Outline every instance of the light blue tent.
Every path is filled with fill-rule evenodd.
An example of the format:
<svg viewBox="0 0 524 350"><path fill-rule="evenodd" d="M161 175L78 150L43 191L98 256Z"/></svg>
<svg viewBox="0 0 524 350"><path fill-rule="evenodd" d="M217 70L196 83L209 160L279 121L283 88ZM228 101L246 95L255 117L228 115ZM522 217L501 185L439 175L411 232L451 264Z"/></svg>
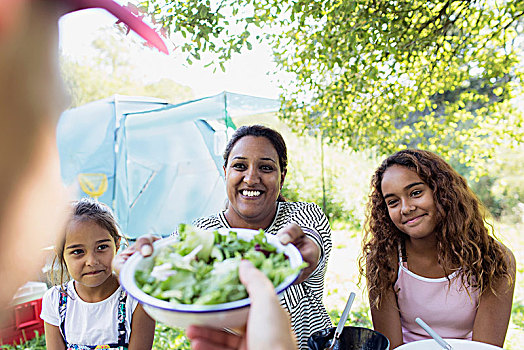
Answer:
<svg viewBox="0 0 524 350"><path fill-rule="evenodd" d="M57 135L63 181L65 185L78 187L78 197L90 195L112 207L124 233L132 239L147 233L169 235L180 222L188 223L198 217L211 214L221 209L226 201L222 167L222 152L234 126L230 118L277 111L280 106L276 100L224 92L218 95L174 105L169 104L162 100L150 98L117 96L87 104L63 113L58 124Z"/></svg>

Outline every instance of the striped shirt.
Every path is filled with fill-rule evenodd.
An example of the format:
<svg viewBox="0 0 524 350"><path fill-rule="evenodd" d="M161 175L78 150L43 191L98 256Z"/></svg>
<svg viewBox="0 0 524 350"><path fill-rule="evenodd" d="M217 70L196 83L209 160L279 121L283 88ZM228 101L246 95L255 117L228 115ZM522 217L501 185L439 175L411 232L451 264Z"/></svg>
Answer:
<svg viewBox="0 0 524 350"><path fill-rule="evenodd" d="M330 225L325 215L315 203L293 202L278 202L276 215L272 223L265 231L275 235L280 229L290 223L295 223L301 227L304 233L320 247L321 254L319 262L316 268L307 280L299 284L291 286L281 294L280 299L281 304L289 313L291 317L291 324L297 338L300 349L308 350L307 341L310 335L316 331L327 328L332 327L331 321L323 303L324 279L328 260L332 245ZM195 220L193 224L197 227L204 229L231 228L223 211L215 215Z"/></svg>

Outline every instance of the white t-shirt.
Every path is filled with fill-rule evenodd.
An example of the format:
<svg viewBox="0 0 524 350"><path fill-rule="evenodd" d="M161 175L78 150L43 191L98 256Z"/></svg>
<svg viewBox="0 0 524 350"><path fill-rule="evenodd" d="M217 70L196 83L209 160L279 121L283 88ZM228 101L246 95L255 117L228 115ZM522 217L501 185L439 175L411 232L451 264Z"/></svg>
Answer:
<svg viewBox="0 0 524 350"><path fill-rule="evenodd" d="M109 297L102 301L94 303L89 303L84 301L78 296L74 287L73 280L67 283L67 292L68 292L66 313L65 330L67 341L72 344L89 345L96 345L117 343L118 339L118 311L119 299L122 288L120 287ZM60 291L60 287L56 286L48 290L44 295L42 303L41 319L49 324L60 327L59 303ZM125 323L127 336L125 341L128 342L130 338L132 314L139 303L129 295L127 295L126 304L126 318Z"/></svg>

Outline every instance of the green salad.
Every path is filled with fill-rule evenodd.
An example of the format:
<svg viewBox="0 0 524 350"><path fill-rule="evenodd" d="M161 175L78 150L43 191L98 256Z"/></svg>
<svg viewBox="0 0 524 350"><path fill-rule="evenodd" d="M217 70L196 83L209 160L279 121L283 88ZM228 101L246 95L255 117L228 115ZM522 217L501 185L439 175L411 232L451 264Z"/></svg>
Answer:
<svg viewBox="0 0 524 350"><path fill-rule="evenodd" d="M283 253L279 253L274 246L268 243L263 230L259 231L251 241L245 241L237 237L236 232L230 231L228 235L222 235L215 231L208 231L195 228L189 225L179 225L179 240L173 244L162 248L153 259L153 265L145 270L136 270L135 275L136 283L144 292L156 298L175 303L204 305L217 304L239 300L247 297L247 293L244 287L240 282L238 272L239 263L242 259L249 260L269 278L275 287L283 282L285 278L298 272L308 264L304 263L296 268L292 268L288 259Z"/></svg>

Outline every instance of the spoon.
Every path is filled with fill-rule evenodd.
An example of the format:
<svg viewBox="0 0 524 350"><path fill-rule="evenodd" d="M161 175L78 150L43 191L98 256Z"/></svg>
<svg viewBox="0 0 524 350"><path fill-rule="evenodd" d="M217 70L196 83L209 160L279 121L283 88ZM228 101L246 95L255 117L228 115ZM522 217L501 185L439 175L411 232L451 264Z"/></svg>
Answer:
<svg viewBox="0 0 524 350"><path fill-rule="evenodd" d="M335 349L334 348L335 344L338 343L340 335L348 318L351 307L355 297L355 293L351 292L338 324L334 334L334 338L333 339L330 346L324 349L329 350Z"/></svg>
<svg viewBox="0 0 524 350"><path fill-rule="evenodd" d="M442 338L430 327L421 319L416 317L415 321L444 349L447 350L453 350L452 346L448 343Z"/></svg>

